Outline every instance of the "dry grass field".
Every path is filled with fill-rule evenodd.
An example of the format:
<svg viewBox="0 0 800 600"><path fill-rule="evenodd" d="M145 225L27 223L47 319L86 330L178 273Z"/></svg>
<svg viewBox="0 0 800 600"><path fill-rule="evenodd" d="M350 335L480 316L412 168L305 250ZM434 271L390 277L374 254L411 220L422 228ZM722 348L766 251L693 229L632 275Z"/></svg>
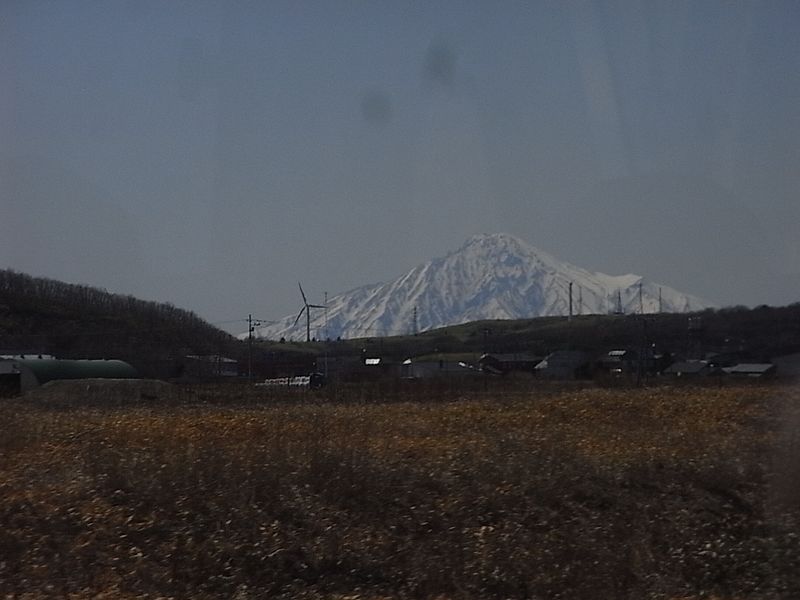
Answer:
<svg viewBox="0 0 800 600"><path fill-rule="evenodd" d="M176 392L175 398L127 407L38 402L35 394L0 405L0 598L273 598L386 599L390 598L739 599L800 598L800 393L792 387L727 386L703 388L585 389L461 393L456 390L415 389L406 396L396 389L388 403L379 391L278 394L263 399L225 389Z"/></svg>

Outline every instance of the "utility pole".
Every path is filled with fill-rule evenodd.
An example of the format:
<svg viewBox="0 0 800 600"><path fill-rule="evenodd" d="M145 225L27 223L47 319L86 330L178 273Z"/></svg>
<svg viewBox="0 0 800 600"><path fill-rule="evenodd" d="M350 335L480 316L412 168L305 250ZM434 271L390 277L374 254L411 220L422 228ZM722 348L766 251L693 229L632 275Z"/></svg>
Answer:
<svg viewBox="0 0 800 600"><path fill-rule="evenodd" d="M252 382L252 348L253 334L254 328L260 326L261 322L252 318L252 314L248 314L248 378L248 382Z"/></svg>
<svg viewBox="0 0 800 600"><path fill-rule="evenodd" d="M659 287L659 313L663 313L663 308L662 293L662 289L663 288Z"/></svg>
<svg viewBox="0 0 800 600"><path fill-rule="evenodd" d="M329 337L328 320L328 293L326 290L324 293L324 302L325 310L324 308L325 328L325 339L328 340L330 336Z"/></svg>
<svg viewBox="0 0 800 600"><path fill-rule="evenodd" d="M248 382L252 382L252 348L253 326L252 314L248 314Z"/></svg>
<svg viewBox="0 0 800 600"><path fill-rule="evenodd" d="M417 307L415 304L413 311L413 332L414 336L418 336L418 318Z"/></svg>
<svg viewBox="0 0 800 600"><path fill-rule="evenodd" d="M328 347L330 339L328 324L328 293L326 290L324 293L324 302L325 310L324 308L325 325L324 356L324 373L326 381L327 381L329 375L328 364Z"/></svg>
<svg viewBox="0 0 800 600"><path fill-rule="evenodd" d="M572 294L573 286L573 282L569 281L569 313L568 320L570 321L572 320L573 310L573 298Z"/></svg>
<svg viewBox="0 0 800 600"><path fill-rule="evenodd" d="M637 387L642 385L642 381L645 374L644 371L644 362L646 359L645 354L647 350L647 322L643 314L641 317L641 335L640 346L638 356L637 381Z"/></svg>

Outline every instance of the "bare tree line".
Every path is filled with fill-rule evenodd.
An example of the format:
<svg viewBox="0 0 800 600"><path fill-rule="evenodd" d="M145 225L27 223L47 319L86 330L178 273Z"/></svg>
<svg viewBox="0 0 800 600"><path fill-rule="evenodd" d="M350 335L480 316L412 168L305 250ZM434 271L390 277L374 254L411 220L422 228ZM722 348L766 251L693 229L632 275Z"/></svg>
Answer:
<svg viewBox="0 0 800 600"><path fill-rule="evenodd" d="M208 323L193 312L176 307L169 303L142 300L129 295L115 294L84 284L72 284L46 278L32 276L9 269L0 270L0 343L4 351L31 351L73 355L159 359L174 357L183 352L200 353L218 353L236 351L237 343L233 337Z"/></svg>

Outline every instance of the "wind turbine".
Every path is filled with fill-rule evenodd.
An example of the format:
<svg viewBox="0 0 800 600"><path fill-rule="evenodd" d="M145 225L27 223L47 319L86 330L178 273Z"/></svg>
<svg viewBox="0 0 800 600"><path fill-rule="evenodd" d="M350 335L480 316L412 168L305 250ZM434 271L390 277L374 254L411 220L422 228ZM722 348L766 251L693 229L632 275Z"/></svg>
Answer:
<svg viewBox="0 0 800 600"><path fill-rule="evenodd" d="M311 338L310 333L310 308L323 309L327 307L320 305L309 304L305 295L302 287L299 281L298 284L303 300L304 305L297 317L294 323L296 326L304 311L306 314L307 343L308 341L309 343Z"/></svg>

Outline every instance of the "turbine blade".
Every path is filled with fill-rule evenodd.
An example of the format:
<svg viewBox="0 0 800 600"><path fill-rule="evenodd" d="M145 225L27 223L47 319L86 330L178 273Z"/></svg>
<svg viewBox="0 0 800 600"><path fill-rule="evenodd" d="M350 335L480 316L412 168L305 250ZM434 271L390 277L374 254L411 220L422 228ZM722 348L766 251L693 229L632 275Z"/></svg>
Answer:
<svg viewBox="0 0 800 600"><path fill-rule="evenodd" d="M295 321L293 326L297 324L299 320L302 316L304 311L308 310L307 309L307 305L304 305L304 306L299 313Z"/></svg>
<svg viewBox="0 0 800 600"><path fill-rule="evenodd" d="M298 284L303 300L305 306L309 305L308 304L308 303L302 287L299 281Z"/></svg>

